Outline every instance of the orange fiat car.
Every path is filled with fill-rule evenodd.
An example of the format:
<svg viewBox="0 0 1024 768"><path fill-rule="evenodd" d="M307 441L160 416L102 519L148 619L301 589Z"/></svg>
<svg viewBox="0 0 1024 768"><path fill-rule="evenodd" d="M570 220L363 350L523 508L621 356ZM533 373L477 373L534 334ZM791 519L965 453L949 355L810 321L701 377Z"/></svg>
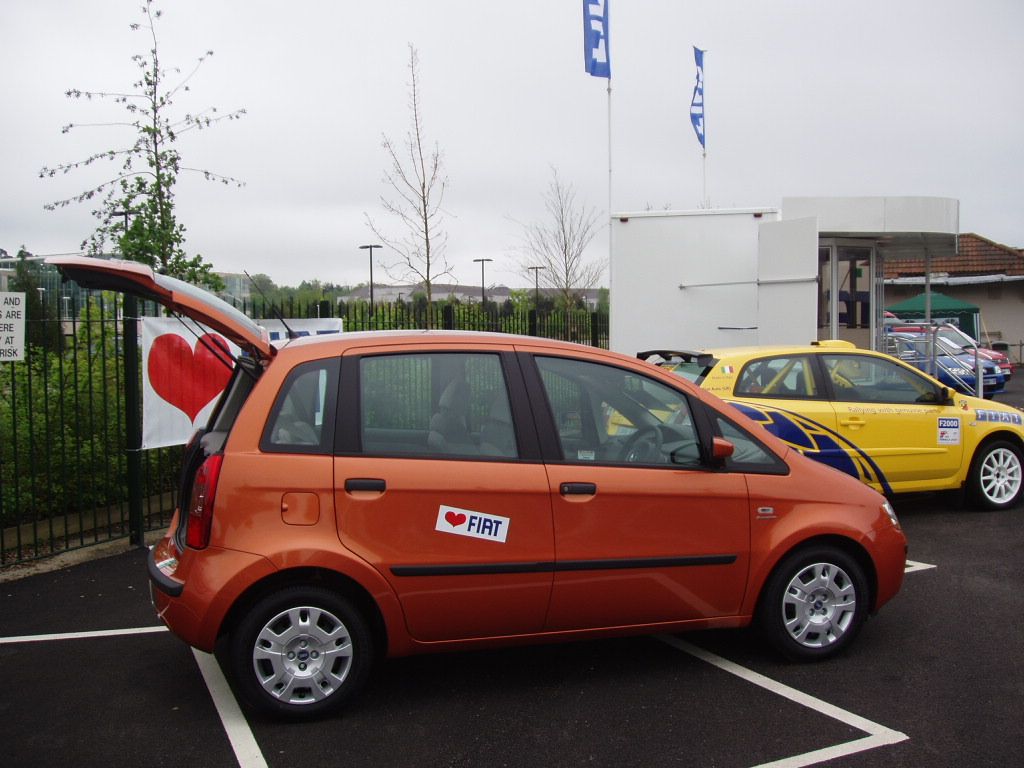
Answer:
<svg viewBox="0 0 1024 768"><path fill-rule="evenodd" d="M131 291L204 325L243 348L211 419L186 448L178 513L148 559L156 613L175 635L204 652L219 648L240 695L253 707L289 717L317 716L344 704L366 683L375 659L416 653L614 635L744 626L756 621L777 650L794 659L821 659L846 648L866 620L899 591L903 576L907 543L887 500L855 479L800 455L731 407L672 373L625 355L540 338L463 332L387 332L338 334L272 346L264 329L213 296L136 263L64 256L50 260L81 286Z"/></svg>

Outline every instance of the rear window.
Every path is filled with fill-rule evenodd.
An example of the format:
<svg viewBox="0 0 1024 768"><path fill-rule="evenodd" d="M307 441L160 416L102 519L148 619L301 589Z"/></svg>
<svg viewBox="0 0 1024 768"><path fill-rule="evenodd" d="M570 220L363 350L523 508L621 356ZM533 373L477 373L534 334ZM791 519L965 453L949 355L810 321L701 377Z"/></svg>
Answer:
<svg viewBox="0 0 1024 768"><path fill-rule="evenodd" d="M337 396L339 362L336 357L304 363L297 366L289 374L279 392L263 435L260 446L262 451L273 452L325 454L333 451L334 423L334 412Z"/></svg>
<svg viewBox="0 0 1024 768"><path fill-rule="evenodd" d="M673 363L666 363L661 366L666 369L692 382L698 386L718 362L713 358L709 365L696 361Z"/></svg>
<svg viewBox="0 0 1024 768"><path fill-rule="evenodd" d="M666 350L652 350L637 353L638 358L652 363L686 379L695 384L699 385L719 361L712 354L705 352Z"/></svg>

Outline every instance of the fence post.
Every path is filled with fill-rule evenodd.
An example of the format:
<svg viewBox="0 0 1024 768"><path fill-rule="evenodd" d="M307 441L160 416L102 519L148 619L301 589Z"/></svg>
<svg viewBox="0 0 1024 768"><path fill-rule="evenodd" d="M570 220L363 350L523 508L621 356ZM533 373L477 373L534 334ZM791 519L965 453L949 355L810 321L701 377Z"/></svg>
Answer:
<svg viewBox="0 0 1024 768"><path fill-rule="evenodd" d="M138 304L135 295L125 294L123 309L123 330L125 369L125 406L127 478L129 513L129 540L132 545L144 546L141 456L141 393L138 336Z"/></svg>
<svg viewBox="0 0 1024 768"><path fill-rule="evenodd" d="M598 320L598 313L593 312L589 314L591 337L590 345L596 348L600 348L600 332Z"/></svg>
<svg viewBox="0 0 1024 768"><path fill-rule="evenodd" d="M453 330L455 327L455 314L453 305L449 304L445 304L442 308L442 326L443 330Z"/></svg>

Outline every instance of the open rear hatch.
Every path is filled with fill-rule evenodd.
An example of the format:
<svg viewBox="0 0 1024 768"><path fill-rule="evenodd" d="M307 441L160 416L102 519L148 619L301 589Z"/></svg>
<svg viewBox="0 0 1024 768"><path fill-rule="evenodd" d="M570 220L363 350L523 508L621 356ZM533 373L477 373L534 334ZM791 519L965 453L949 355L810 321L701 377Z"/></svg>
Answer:
<svg viewBox="0 0 1024 768"><path fill-rule="evenodd" d="M56 267L64 277L85 288L125 292L156 302L176 313L185 316L222 334L241 348L258 359L270 359L275 353L275 348L271 345L268 332L243 313L207 291L180 280L156 273L147 265L132 261L76 256L49 257L45 262Z"/></svg>

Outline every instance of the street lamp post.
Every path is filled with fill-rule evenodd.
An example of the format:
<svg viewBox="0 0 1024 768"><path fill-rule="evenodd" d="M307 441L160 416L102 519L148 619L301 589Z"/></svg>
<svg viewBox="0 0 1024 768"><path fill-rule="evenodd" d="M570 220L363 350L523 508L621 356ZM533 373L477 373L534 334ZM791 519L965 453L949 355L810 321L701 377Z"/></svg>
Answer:
<svg viewBox="0 0 1024 768"><path fill-rule="evenodd" d="M374 248L383 248L383 245L377 244L369 244L359 246L360 249L369 249L369 286L370 308L370 316L372 317L374 313L373 275L373 269L372 254Z"/></svg>
<svg viewBox="0 0 1024 768"><path fill-rule="evenodd" d="M535 279L535 310L539 310L539 283L538 279L539 271L545 269L545 266L531 266L526 269L533 271Z"/></svg>
<svg viewBox="0 0 1024 768"><path fill-rule="evenodd" d="M127 236L129 229L129 217L139 212L137 211L126 208L123 210L112 211L110 215L117 216L124 216L124 237Z"/></svg>
<svg viewBox="0 0 1024 768"><path fill-rule="evenodd" d="M491 258L479 258L472 260L475 262L479 262L481 265L481 309L483 310L485 307L486 296L485 291L485 263L493 261Z"/></svg>

